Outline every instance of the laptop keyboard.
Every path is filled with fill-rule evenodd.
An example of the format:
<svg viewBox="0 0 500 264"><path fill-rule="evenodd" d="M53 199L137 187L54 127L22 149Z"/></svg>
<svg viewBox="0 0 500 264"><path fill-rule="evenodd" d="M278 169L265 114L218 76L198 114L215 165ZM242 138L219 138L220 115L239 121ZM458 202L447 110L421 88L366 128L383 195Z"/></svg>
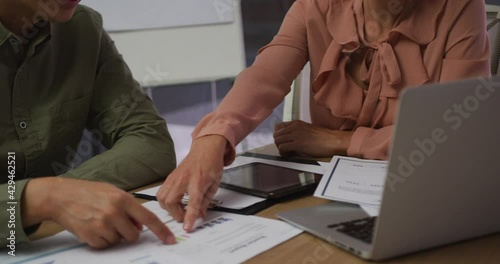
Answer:
<svg viewBox="0 0 500 264"><path fill-rule="evenodd" d="M372 243L373 234L376 217L367 217L369 218L364 218L346 222L336 224L328 225L329 228L338 228L335 230L345 234L370 244Z"/></svg>

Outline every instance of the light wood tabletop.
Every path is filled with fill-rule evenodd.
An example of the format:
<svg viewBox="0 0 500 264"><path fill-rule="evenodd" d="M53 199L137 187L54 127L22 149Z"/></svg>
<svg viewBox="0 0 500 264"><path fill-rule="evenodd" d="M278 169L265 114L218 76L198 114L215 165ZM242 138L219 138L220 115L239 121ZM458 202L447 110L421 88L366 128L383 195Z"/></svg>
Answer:
<svg viewBox="0 0 500 264"><path fill-rule="evenodd" d="M305 264L328 263L344 263L349 264L366 263L370 263L359 258L314 236L307 233L303 233L247 261L246 263L298 263ZM465 264L475 263L494 264L500 263L500 233L488 236L462 242L409 255L382 262L391 264L442 263ZM255 215L268 218L276 219L276 213L284 211L328 203L329 201L309 196L279 203L260 212ZM44 222L37 232L30 236L31 240L49 236L63 230L60 226L52 222ZM277 153L272 148L268 148L257 149L258 153L269 154ZM158 183L138 189L138 190L151 187L158 185ZM147 200L139 199L142 203Z"/></svg>
<svg viewBox="0 0 500 264"><path fill-rule="evenodd" d="M299 263L304 264L327 263L347 263L351 264L364 263L370 263L359 258L308 233L304 233L280 245L251 259L246 263ZM454 244L443 247L425 251L382 262L383 263L399 263L403 264L426 263L447 263L460 264L481 263L496 264L500 263L500 234L498 234ZM275 205L257 214L259 216L275 219L276 213L299 208L323 204L329 202L322 199L311 197L306 197L295 200Z"/></svg>
<svg viewBox="0 0 500 264"><path fill-rule="evenodd" d="M300 263L304 264L327 263L344 263L348 264L369 263L325 241L307 233L304 233L280 245L249 260L248 263ZM458 264L481 263L496 264L500 263L500 233L488 236L417 253L382 262L383 263L405 263L409 264L420 263L449 263ZM279 212L328 203L329 201L313 197L307 197L283 203L277 204L257 214L259 216L276 219L275 215ZM270 155L280 155L274 145L267 145L250 151L252 152Z"/></svg>

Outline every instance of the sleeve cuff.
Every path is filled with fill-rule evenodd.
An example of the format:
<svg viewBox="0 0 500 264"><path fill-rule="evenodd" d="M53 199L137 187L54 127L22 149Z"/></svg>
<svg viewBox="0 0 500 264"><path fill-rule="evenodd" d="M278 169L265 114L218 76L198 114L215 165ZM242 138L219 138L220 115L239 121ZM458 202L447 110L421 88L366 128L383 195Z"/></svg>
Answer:
<svg viewBox="0 0 500 264"><path fill-rule="evenodd" d="M224 166L228 166L233 162L235 158L235 154L236 140L233 131L225 125L214 124L203 128L197 135L194 131L192 135L193 140L206 136L211 135L219 135L224 137L230 144L227 144L224 156Z"/></svg>
<svg viewBox="0 0 500 264"><path fill-rule="evenodd" d="M22 180L15 181L15 192L12 200L8 191L8 184L2 184L2 188L6 188L2 192L1 197L2 207L1 205L2 211L0 214L1 222L4 223L0 229L1 236L0 239L0 244L4 245L17 244L29 241L28 235L31 231L35 231L39 226L33 226L26 230L22 227L22 216L21 212L22 206L22 195L25 187L29 180L29 179ZM32 227L35 230L31 230Z"/></svg>
<svg viewBox="0 0 500 264"><path fill-rule="evenodd" d="M358 127L354 132L352 136L350 145L347 151L348 156L357 157L361 157L363 156L362 149L363 143L370 133L371 133L372 129L365 127Z"/></svg>

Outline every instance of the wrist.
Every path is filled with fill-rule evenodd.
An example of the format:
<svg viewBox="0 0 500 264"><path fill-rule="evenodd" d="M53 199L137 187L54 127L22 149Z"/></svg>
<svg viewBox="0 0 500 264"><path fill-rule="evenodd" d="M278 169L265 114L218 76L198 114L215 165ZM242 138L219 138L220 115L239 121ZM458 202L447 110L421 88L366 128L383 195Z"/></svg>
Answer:
<svg viewBox="0 0 500 264"><path fill-rule="evenodd" d="M228 150L228 146L230 146L230 144L225 137L224 137L220 135L208 135L195 139L193 142L191 150L193 153L193 150L212 150L216 155L221 157L222 158L223 158Z"/></svg>
<svg viewBox="0 0 500 264"><path fill-rule="evenodd" d="M45 177L30 180L26 185L23 192L21 199L22 207L21 206L22 221L23 227L27 227L35 225L40 223L51 218L51 213L50 211L52 207L51 198L51 194L54 192L51 190L54 186L54 177Z"/></svg>
<svg viewBox="0 0 500 264"><path fill-rule="evenodd" d="M347 155L347 151L349 148L351 143L351 139L354 132L350 131L334 131L334 138L333 142L332 151L335 155Z"/></svg>

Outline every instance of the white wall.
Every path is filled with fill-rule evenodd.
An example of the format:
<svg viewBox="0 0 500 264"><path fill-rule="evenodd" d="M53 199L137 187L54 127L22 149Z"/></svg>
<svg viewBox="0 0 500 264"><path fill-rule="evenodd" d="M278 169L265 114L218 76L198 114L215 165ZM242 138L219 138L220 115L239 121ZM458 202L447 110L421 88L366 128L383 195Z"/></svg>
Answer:
<svg viewBox="0 0 500 264"><path fill-rule="evenodd" d="M166 119L169 131L174 141L178 164L183 160L190 148L191 144L191 133L198 122L207 114L213 111L212 95L209 83L201 83L187 85L163 87L153 89L152 94L153 100L161 116ZM268 119L267 119L237 147L237 152L242 152L246 150L273 143L273 138L274 124L282 120L283 107L281 104ZM226 80L217 82L217 103L219 103L231 88L232 81Z"/></svg>

